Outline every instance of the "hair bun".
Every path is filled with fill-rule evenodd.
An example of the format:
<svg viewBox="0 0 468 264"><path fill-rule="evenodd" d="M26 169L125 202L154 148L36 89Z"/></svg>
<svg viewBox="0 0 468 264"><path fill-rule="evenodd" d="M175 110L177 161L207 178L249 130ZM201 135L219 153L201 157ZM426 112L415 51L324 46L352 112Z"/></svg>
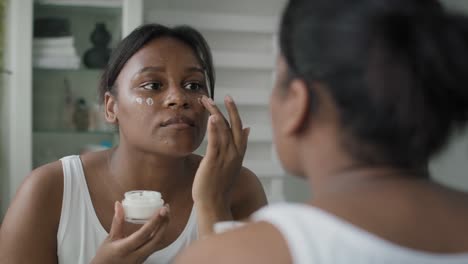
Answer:
<svg viewBox="0 0 468 264"><path fill-rule="evenodd" d="M380 37L392 54L404 54L409 60L409 65L415 72L416 86L422 89L422 93L429 107L434 109L438 116L452 121L450 125L461 126L468 121L468 17L446 14L437 8L433 8L429 5L423 7L426 12L404 10L394 11L378 18L377 29Z"/></svg>
<svg viewBox="0 0 468 264"><path fill-rule="evenodd" d="M449 14L445 16L445 22L443 26L435 32L435 43L434 48L438 48L439 52L434 51L431 55L430 49L426 48L428 55L431 60L428 60L429 66L432 70L428 73L438 74L433 76L428 76L429 80L434 79L435 84L427 84L435 90L431 94L433 101L439 101L438 106L447 111L446 117L452 120L456 127L464 125L468 120L468 18L462 16Z"/></svg>

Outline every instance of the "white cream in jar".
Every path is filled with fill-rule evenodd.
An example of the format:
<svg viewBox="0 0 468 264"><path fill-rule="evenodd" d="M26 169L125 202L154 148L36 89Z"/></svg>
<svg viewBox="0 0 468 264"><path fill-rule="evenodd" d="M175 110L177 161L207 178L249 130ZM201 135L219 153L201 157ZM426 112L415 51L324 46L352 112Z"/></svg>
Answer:
<svg viewBox="0 0 468 264"><path fill-rule="evenodd" d="M134 191L130 191L125 193L125 198L122 203L124 210L125 216L125 220L128 222L138 224L143 224L147 221L164 205L164 201L161 197L161 193L154 191L136 190Z"/></svg>

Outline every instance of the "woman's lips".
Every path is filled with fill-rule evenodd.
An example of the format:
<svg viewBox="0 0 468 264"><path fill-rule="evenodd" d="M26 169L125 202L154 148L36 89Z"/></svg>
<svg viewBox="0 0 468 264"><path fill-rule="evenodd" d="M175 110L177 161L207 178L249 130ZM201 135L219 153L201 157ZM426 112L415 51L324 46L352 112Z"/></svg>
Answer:
<svg viewBox="0 0 468 264"><path fill-rule="evenodd" d="M182 129L186 128L190 128L195 127L195 123L191 118L184 116L175 116L168 119L161 123L161 126L164 127L169 127Z"/></svg>

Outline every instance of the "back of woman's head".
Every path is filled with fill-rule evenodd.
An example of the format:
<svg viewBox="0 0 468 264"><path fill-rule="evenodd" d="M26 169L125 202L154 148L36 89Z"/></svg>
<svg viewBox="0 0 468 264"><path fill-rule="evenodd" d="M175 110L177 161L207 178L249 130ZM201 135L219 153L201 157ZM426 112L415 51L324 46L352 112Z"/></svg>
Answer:
<svg viewBox="0 0 468 264"><path fill-rule="evenodd" d="M342 142L347 151L362 162L375 165L389 165L410 168L426 164L430 158L444 146L453 130L463 127L468 119L468 20L464 17L447 14L436 0L290 0L284 12L280 32L280 50L288 65L290 78L301 78L309 85L312 101L311 111L320 106L320 101L314 100L315 89L311 85L315 80L323 83L338 109L342 134Z"/></svg>
<svg viewBox="0 0 468 264"><path fill-rule="evenodd" d="M166 37L170 37L180 41L189 46L193 51L205 73L209 90L209 95L213 98L214 94L215 76L215 72L210 49L205 39L198 31L191 27L187 26L179 26L172 28L157 24L147 24L139 27L134 30L120 42L116 49L112 53L110 60L102 76L98 92L102 103L105 92L116 93L116 81L119 74L123 67L130 58L148 43L159 38Z"/></svg>

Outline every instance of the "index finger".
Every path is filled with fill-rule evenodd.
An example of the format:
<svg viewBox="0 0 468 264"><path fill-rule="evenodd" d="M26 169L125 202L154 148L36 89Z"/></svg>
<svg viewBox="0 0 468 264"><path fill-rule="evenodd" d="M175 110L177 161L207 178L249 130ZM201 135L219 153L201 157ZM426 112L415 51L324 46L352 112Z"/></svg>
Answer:
<svg viewBox="0 0 468 264"><path fill-rule="evenodd" d="M238 109L234 101L231 96L226 96L225 101L226 106L228 111L233 136L235 144L238 150L242 150L243 149L242 145L244 141L243 138L243 126L242 121L240 117Z"/></svg>
<svg viewBox="0 0 468 264"><path fill-rule="evenodd" d="M123 247L129 249L130 252L135 250L143 245L149 241L150 241L153 235L160 227L164 221L164 218L167 217L167 213L161 211L163 210L167 210L165 205L157 212L138 230L126 238L122 244Z"/></svg>
<svg viewBox="0 0 468 264"><path fill-rule="evenodd" d="M202 104L208 111L211 115L216 115L223 119L224 120L223 124L224 123L228 129L230 127L229 123L226 119L223 114L212 99L205 96L203 96L200 100L200 101Z"/></svg>

